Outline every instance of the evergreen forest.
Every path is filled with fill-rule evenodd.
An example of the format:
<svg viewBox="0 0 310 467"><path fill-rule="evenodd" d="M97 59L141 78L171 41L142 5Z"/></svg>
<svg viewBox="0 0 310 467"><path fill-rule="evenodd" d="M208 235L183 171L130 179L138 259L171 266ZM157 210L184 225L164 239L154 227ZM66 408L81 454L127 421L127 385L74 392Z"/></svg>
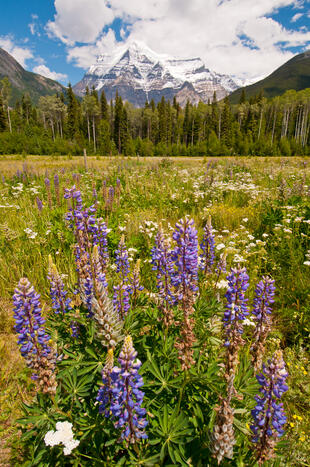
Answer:
<svg viewBox="0 0 310 467"><path fill-rule="evenodd" d="M183 109L175 99L171 102L162 98L160 102L146 102L144 108L136 108L124 101L117 91L113 101L108 102L104 93L99 96L95 89L87 89L83 99L76 98L69 83L66 94L40 97L38 105L34 105L27 93L11 107L11 88L8 79L4 78L0 83L0 154L67 155L80 155L84 148L91 154L104 156L121 154L127 156L280 156L310 155L310 127L310 88L297 92L293 90L286 91L282 96L266 99L262 93L248 100L243 90L238 104L232 105L228 97L221 101L217 101L215 93L211 102L194 105L188 102Z"/></svg>

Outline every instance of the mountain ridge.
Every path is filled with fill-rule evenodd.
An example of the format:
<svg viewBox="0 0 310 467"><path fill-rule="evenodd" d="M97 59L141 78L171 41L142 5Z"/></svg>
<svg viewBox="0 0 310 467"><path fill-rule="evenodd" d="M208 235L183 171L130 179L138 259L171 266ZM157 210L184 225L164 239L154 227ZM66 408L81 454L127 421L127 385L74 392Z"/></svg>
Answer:
<svg viewBox="0 0 310 467"><path fill-rule="evenodd" d="M243 89L247 99L253 97L261 92L263 93L264 97L270 98L284 94L288 90L294 90L299 91L310 87L310 49L300 54L296 55L279 67L264 79L260 80L255 83L248 86L242 87L230 94L229 99L234 104L239 102Z"/></svg>
<svg viewBox="0 0 310 467"><path fill-rule="evenodd" d="M115 97L116 89L122 97L137 106L143 106L145 102L153 99L157 102L163 97L171 100L176 97L181 105L185 105L188 96L196 103L200 100L206 102L213 97L214 92L218 93L216 98L221 99L239 87L232 77L216 73L207 68L200 58L178 59L165 54L158 54L140 42L135 41L127 46L122 47L113 54L102 54L97 57L97 61L87 71L82 79L72 88L78 96L84 96L87 85L90 89L94 86L99 93L104 90L108 100ZM182 85L187 82L194 87L187 96ZM177 95L181 91L181 95Z"/></svg>
<svg viewBox="0 0 310 467"><path fill-rule="evenodd" d="M12 104L21 98L23 94L28 93L35 104L36 104L41 96L51 95L65 91L65 87L56 81L38 74L26 70L19 64L15 58L3 49L0 47L0 80L7 76L12 86L12 94L10 102Z"/></svg>

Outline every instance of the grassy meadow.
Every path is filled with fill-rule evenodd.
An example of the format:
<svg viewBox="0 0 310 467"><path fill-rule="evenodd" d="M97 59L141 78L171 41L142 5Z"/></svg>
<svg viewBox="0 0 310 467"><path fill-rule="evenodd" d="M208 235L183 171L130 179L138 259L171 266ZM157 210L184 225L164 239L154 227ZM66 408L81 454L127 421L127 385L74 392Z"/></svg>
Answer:
<svg viewBox="0 0 310 467"><path fill-rule="evenodd" d="M277 457L265 465L308 466L310 456L310 243L310 159L293 157L289 158L154 158L88 157L86 167L83 157L56 157L33 156L23 157L0 156L0 358L2 363L0 369L0 465L51 465L44 457L36 458L36 453L27 451L26 444L34 442L35 437L21 443L20 436L24 429L17 421L23 414L21 403L32 404L36 396L36 389L24 360L20 355L14 331L12 296L20 277L27 277L41 295L43 316L47 319L53 342L58 340L52 328L53 312L49 295L48 258L50 254L72 296L77 279L73 245L74 239L65 217L69 202L64 197L64 190L75 186L80 190L85 206L96 205L98 215L107 223L109 257L113 259L121 238L124 234L131 266L140 258L140 280L144 288L137 303L141 328L130 317L124 326L136 337L141 363L147 358L141 350L146 341L140 342L142 325L148 340L148 319L152 330L156 328L158 320L151 321L156 302L155 274L150 263L151 253L159 226L170 236L178 220L187 216L194 220L200 240L210 215L215 235L215 255L217 260L224 251L227 255L227 271L239 264L246 268L251 282L247 294L250 306L253 300L255 286L265 274L275 279L276 291L272 314L273 325L266 342L266 360L277 348L282 350L288 373L288 391L282 396L287 417L284 436L276 450ZM215 355L220 352L221 318L225 301L225 273L218 282L213 276L200 277L201 291L197 307L197 319L208 331L207 349L197 347L194 351L205 359L212 358L219 374L221 366ZM134 453L126 463L111 457L105 464L93 459L87 450L62 464L60 452L54 459L54 465L214 465L207 463L209 449L199 460L191 459L186 450L192 439L203 439L200 428L190 421L188 437L184 436L173 454L169 449L156 459L156 440L164 435L153 435L154 452L147 452L148 462ZM237 404L237 413L241 418L235 428L243 438L237 442L236 458L224 461L224 465L257 465L250 462L249 428L252 392L244 389L245 409ZM249 348L251 329L249 325L244 336ZM111 284L116 282L116 270L110 269ZM211 412L217 401L212 396L209 402ZM203 342L204 334L197 330L198 342ZM102 365L96 376L97 392ZM114 187L114 198L109 198L109 188ZM215 420L208 416L210 431ZM151 400L151 389L147 384L146 393ZM147 427L152 432L152 416ZM59 185L53 181L56 174L59 178ZM150 402L149 412L156 410ZM146 380L148 369L143 367ZM75 348L76 356L80 350Z"/></svg>

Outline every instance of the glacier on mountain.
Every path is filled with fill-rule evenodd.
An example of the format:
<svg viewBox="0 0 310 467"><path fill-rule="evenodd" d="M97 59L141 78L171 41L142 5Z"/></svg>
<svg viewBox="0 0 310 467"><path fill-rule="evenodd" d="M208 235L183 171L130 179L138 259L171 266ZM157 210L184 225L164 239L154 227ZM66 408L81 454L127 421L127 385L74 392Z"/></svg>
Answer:
<svg viewBox="0 0 310 467"><path fill-rule="evenodd" d="M192 103L205 102L212 99L215 91L217 99L221 99L239 87L241 83L235 81L232 77L214 72L207 68L200 58L181 59L173 58L165 54L157 54L141 42L134 41L125 46L121 46L113 53L99 55L96 63L89 68L82 80L73 87L75 93L81 96L85 95L86 87L90 89L94 87L100 94L103 89L108 99L114 99L116 91L124 98L136 106L142 106L153 98L156 103L163 97L172 100L175 96L180 105L185 105L188 98Z"/></svg>

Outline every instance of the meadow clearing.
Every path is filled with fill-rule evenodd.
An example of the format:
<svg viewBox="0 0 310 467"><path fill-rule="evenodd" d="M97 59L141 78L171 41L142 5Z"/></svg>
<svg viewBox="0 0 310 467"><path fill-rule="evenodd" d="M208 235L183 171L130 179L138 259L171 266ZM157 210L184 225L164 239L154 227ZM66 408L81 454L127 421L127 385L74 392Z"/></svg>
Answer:
<svg viewBox="0 0 310 467"><path fill-rule="evenodd" d="M0 350L1 363L0 465L129 465L188 465L192 466L235 465L310 466L310 357L310 158L154 158L88 157L86 169L83 157L1 157L0 161ZM39 294L45 323L38 322L47 337L40 341L37 353L44 348L49 375L42 376L40 363L34 363L31 346L20 353L14 326L22 308L22 291L28 290L34 309L40 307L26 282L17 286L22 277L27 278ZM268 402L273 412L264 418L264 426L260 423L262 410L255 396L266 383L271 366L281 370L279 397ZM60 438L54 440L56 422L72 422L71 448ZM27 334L22 324L17 330L24 345L27 339L37 339L38 331ZM262 361L266 364L264 377L257 380ZM287 420L276 405L281 400ZM120 401L126 384L128 399ZM142 364L134 363L135 349ZM283 436L276 438L282 427L285 420ZM30 379L35 367L37 379ZM15 292L14 317L12 298Z"/></svg>

